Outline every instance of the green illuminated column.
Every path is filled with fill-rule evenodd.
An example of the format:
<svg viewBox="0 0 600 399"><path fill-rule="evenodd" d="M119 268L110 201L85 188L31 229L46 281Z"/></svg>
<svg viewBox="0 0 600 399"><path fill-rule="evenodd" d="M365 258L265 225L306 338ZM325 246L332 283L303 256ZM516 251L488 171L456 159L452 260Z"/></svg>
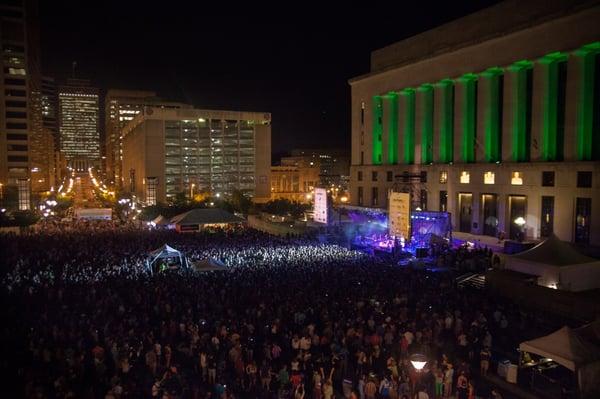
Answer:
<svg viewBox="0 0 600 399"><path fill-rule="evenodd" d="M480 74L482 76L487 87L486 93L484 113L484 157L486 162L499 162L501 159L501 145L502 123L503 95L503 69L495 67L488 69Z"/></svg>
<svg viewBox="0 0 600 399"><path fill-rule="evenodd" d="M507 68L511 75L512 107L510 111L512 116L511 135L511 150L512 160L518 162L528 162L530 158L531 121L532 103L531 105L532 86L532 73L533 63L527 60L523 60L515 63Z"/></svg>
<svg viewBox="0 0 600 399"><path fill-rule="evenodd" d="M415 90L412 88L404 88L399 94L403 100L402 125L402 134L404 146L403 148L404 164L414 164L415 127Z"/></svg>
<svg viewBox="0 0 600 399"><path fill-rule="evenodd" d="M382 97L378 95L373 97L373 113L372 111L373 119L372 142L372 164L377 165L382 164L382 158L383 146L382 142L383 126L383 108Z"/></svg>
<svg viewBox="0 0 600 399"><path fill-rule="evenodd" d="M396 164L398 161L398 94L394 92L390 92L384 96L385 101L389 101L389 112L387 124L387 163L392 164Z"/></svg>
<svg viewBox="0 0 600 399"><path fill-rule="evenodd" d="M421 126L421 164L428 164L433 162L433 113L434 109L433 104L433 85L429 84L423 84L417 89L420 94L422 103Z"/></svg>
<svg viewBox="0 0 600 399"><path fill-rule="evenodd" d="M477 120L477 75L470 73L464 75L457 80L462 84L461 113L461 149L461 160L466 163L471 163L475 162L475 143Z"/></svg>
<svg viewBox="0 0 600 399"><path fill-rule="evenodd" d="M567 65L563 65L567 59L567 55L559 52L554 52L543 57L538 61L542 69L542 88L541 99L542 97L541 159L545 161L557 161L562 160L562 151L564 143L564 79L562 70Z"/></svg>
<svg viewBox="0 0 600 399"><path fill-rule="evenodd" d="M440 101L437 103L440 107L439 114L440 115L438 132L439 140L439 158L440 162L445 163L453 162L454 122L454 81L450 79L444 79L436 84L440 97Z"/></svg>
<svg viewBox="0 0 600 399"><path fill-rule="evenodd" d="M579 69L579 80L577 84L576 125L577 160L582 161L600 160L600 127L598 121L600 110L600 95L596 94L597 98L594 98L594 89L598 90L600 77L596 75L598 53L600 53L600 42L595 42L582 47L573 53L577 58Z"/></svg>

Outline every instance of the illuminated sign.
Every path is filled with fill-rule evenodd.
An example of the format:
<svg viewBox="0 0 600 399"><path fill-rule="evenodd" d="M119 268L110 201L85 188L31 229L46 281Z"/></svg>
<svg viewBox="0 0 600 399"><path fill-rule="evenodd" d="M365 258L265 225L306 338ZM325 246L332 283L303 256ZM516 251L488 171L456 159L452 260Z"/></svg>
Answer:
<svg viewBox="0 0 600 399"><path fill-rule="evenodd" d="M327 198L327 193L326 189L322 188L315 188L314 193L314 221L320 223L327 224L328 215Z"/></svg>
<svg viewBox="0 0 600 399"><path fill-rule="evenodd" d="M391 236L400 237L405 239L409 239L410 215L410 193L403 193L391 192L389 198L389 233Z"/></svg>

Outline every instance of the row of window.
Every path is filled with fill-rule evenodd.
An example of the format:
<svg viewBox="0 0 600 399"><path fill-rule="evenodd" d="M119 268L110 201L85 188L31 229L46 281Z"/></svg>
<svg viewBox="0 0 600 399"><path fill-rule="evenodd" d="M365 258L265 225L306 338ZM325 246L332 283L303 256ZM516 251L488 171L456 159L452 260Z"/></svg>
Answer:
<svg viewBox="0 0 600 399"><path fill-rule="evenodd" d="M592 179L593 173L590 171L577 171L577 188L592 188ZM542 171L542 187L554 187L555 183L555 171ZM523 185L523 176L521 172L516 171L511 173L511 185ZM490 171L484 173L484 184L495 184L495 173ZM459 180L461 184L470 184L470 172L466 171L462 171ZM439 176L439 184L446 184L448 180L448 171L440 171ZM386 182L393 182L393 171L386 171ZM378 171L371 171L371 181L376 182L378 181ZM357 173L357 181L363 181L363 172L359 170ZM426 172L422 172L420 180L422 183L426 182ZM408 182L409 175L406 173L402 176L404 182Z"/></svg>

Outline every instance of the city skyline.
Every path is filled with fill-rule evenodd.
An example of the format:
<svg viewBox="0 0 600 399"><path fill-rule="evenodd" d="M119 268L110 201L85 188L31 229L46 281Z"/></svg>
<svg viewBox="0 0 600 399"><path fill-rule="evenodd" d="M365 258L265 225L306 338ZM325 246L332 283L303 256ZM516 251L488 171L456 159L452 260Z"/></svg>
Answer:
<svg viewBox="0 0 600 399"><path fill-rule="evenodd" d="M365 18L355 11L351 18L343 18L327 11L307 9L281 13L281 18L275 19L255 10L237 10L233 13L211 13L197 5L186 5L187 13L181 13L179 8L155 10L134 4L82 4L70 2L40 4L42 43L42 68L47 75L63 79L72 76L72 63L76 61L75 76L91 79L101 89L149 90L168 100L184 102L200 108L269 112L273 114L273 151L277 153L300 147L350 148L350 120L348 79L368 72L370 51L495 3L487 0L474 5L465 1L436 7L436 13L430 13L427 4L413 5ZM410 11L413 17L407 21L401 20L398 16ZM354 26L352 21L360 17L361 27ZM86 31L86 36L75 35L79 31ZM72 18L75 14L88 16L84 18Z"/></svg>

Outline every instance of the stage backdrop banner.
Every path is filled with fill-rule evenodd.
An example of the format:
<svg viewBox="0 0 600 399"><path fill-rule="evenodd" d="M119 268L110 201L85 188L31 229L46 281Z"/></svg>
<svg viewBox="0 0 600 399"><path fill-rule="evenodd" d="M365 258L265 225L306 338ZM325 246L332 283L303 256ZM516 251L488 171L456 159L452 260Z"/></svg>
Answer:
<svg viewBox="0 0 600 399"><path fill-rule="evenodd" d="M315 188L314 193L314 221L320 223L327 224L328 218L327 192L325 188Z"/></svg>
<svg viewBox="0 0 600 399"><path fill-rule="evenodd" d="M403 237L408 240L409 238L410 214L410 193L405 193L391 192L389 198L389 232L390 236Z"/></svg>

